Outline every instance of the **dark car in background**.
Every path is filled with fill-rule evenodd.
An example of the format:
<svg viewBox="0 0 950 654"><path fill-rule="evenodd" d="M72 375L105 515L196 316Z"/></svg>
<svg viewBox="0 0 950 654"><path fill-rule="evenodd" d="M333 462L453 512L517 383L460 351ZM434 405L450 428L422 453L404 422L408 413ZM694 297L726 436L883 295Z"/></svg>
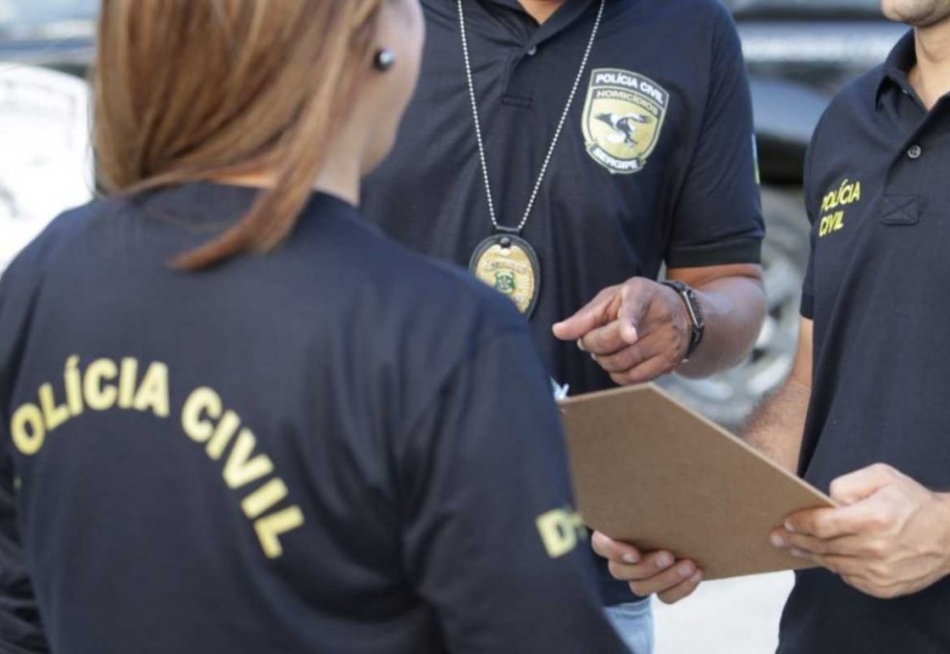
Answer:
<svg viewBox="0 0 950 654"><path fill-rule="evenodd" d="M666 387L711 418L733 428L738 425L757 401L782 382L790 370L797 339L800 287L808 256L808 226L801 200L802 167L807 144L819 118L835 92L849 80L880 62L907 28L885 21L880 14L879 0L724 0L737 22L750 75L754 106L764 209L768 231L763 255L770 310L753 355L739 368L711 379L694 381L671 377L663 382ZM40 66L82 77L93 57L93 22L99 0L0 0L0 71L7 65Z"/></svg>

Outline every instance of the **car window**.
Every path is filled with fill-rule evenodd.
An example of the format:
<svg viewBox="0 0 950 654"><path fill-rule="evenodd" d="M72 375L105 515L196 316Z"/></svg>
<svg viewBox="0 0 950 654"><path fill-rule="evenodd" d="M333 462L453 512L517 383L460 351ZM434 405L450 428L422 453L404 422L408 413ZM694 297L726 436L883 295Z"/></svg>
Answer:
<svg viewBox="0 0 950 654"><path fill-rule="evenodd" d="M97 16L99 0L0 0L0 31L9 37L42 35L46 30L53 30L65 24L88 23Z"/></svg>
<svg viewBox="0 0 950 654"><path fill-rule="evenodd" d="M880 15L880 0L725 0L725 4L736 14L772 14L776 15L831 14Z"/></svg>

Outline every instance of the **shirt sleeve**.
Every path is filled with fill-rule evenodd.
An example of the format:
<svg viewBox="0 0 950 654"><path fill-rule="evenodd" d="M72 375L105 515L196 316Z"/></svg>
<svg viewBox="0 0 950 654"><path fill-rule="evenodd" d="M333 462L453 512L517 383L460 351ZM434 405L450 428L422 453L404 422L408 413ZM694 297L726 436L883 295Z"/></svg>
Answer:
<svg viewBox="0 0 950 654"><path fill-rule="evenodd" d="M800 309L801 316L810 320L814 320L814 305L815 299L814 288L815 244L814 229L810 237L810 251L808 263L802 289Z"/></svg>
<svg viewBox="0 0 950 654"><path fill-rule="evenodd" d="M11 380L7 378L14 366L15 349L22 343L22 327L14 315L20 313L21 298L12 296L12 289L17 289L17 296L27 293L22 280L12 281L12 272L0 279L0 651L11 654L31 654L49 651L24 554L18 526L16 506L16 475L11 452L10 415L9 409Z"/></svg>
<svg viewBox="0 0 950 654"><path fill-rule="evenodd" d="M800 312L801 316L810 320L814 320L815 284L815 259L817 240L817 223L820 211L820 190L816 188L814 177L814 161L816 156L818 139L825 121L824 114L816 127L805 158L803 176L804 202L807 216L811 227L809 239L810 246L808 263L802 289Z"/></svg>
<svg viewBox="0 0 950 654"><path fill-rule="evenodd" d="M675 206L670 244L665 257L669 268L697 267L760 262L762 240L764 236L752 115L751 96L739 39L734 24L725 9L720 6L716 10L712 51L710 59L710 82L698 141L683 188Z"/></svg>
<svg viewBox="0 0 950 654"><path fill-rule="evenodd" d="M4 460L0 469L0 651L12 654L49 652L45 637L29 574L24 561L23 552L16 521L14 475L9 457L4 452ZM0 430L0 434L7 442L9 438L6 428Z"/></svg>
<svg viewBox="0 0 950 654"><path fill-rule="evenodd" d="M401 457L404 521L404 552L406 569L421 596L436 609L450 651L459 653L558 652L628 653L607 621L596 590L587 534L574 510L564 441L549 383L528 333L513 332L491 338L454 372L415 424Z"/></svg>

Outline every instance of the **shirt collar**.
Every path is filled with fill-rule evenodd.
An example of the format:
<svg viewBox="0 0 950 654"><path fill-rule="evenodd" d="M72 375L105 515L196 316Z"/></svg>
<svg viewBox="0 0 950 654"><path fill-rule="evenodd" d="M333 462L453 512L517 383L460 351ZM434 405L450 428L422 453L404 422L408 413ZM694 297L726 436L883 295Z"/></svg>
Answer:
<svg viewBox="0 0 950 654"><path fill-rule="evenodd" d="M487 3L506 7L526 13L519 0L483 0ZM561 13L573 5L578 5L583 9L595 0L565 0L564 4L558 10L552 17L556 16L557 13Z"/></svg>
<svg viewBox="0 0 950 654"><path fill-rule="evenodd" d="M532 45L538 45L556 35L581 18L589 8L601 0L566 0L562 6L544 23L539 27L531 39ZM478 0L483 4L504 7L524 14L527 20L527 14L518 0Z"/></svg>
<svg viewBox="0 0 950 654"><path fill-rule="evenodd" d="M877 90L876 97L877 106L880 107L881 99L886 91L894 89L901 92L912 92L908 76L909 73L916 63L915 33L911 29L899 40L890 53L884 64Z"/></svg>

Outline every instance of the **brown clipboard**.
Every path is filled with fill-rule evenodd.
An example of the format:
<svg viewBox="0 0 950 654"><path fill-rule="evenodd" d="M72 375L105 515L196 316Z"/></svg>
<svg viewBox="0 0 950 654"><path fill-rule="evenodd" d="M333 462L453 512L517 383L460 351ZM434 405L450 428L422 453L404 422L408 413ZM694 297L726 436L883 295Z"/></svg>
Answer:
<svg viewBox="0 0 950 654"><path fill-rule="evenodd" d="M829 497L777 465L733 435L689 409L655 385L649 384L577 396L560 402L578 505L586 524L612 538L637 545L643 551L662 549L695 561L703 570L706 580L810 567L808 563L777 549L769 542L771 531L782 524L787 515L801 509L835 505Z"/></svg>

